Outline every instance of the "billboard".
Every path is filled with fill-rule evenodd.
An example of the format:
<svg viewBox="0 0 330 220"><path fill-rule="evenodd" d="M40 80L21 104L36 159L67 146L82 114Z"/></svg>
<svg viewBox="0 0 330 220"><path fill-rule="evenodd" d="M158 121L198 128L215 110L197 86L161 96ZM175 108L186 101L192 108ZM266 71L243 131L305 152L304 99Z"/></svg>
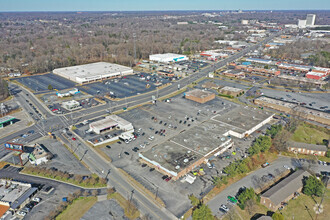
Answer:
<svg viewBox="0 0 330 220"><path fill-rule="evenodd" d="M23 152L23 145L21 144L19 144L7 142L6 144L5 142L5 149L7 150L18 151Z"/></svg>

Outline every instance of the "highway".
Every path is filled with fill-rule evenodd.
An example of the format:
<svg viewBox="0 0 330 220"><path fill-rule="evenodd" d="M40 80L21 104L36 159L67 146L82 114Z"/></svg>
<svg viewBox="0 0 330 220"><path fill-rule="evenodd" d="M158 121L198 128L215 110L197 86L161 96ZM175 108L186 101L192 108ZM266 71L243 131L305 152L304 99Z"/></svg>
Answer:
<svg viewBox="0 0 330 220"><path fill-rule="evenodd" d="M9 87L16 100L20 103L21 107L28 112L34 111L26 101L27 100L36 107L42 116L34 116L36 123L30 127L14 133L4 138L0 139L0 144L3 146L5 142L9 141L31 130L35 130L35 134L31 135L28 140L33 141L44 135L48 132L52 132L70 147L72 146L71 139L66 139L61 132L63 128L69 127L69 126L85 120L104 115L111 104L111 112L123 109L123 107L130 107L142 104L151 101L152 96L156 96L160 97L165 96L178 90L178 85L183 88L200 78L207 76L209 72L220 68L252 51L281 33L281 31L248 48L244 49L238 53L226 59L220 61L213 66L209 66L201 71L173 83L169 86L159 90L133 97L88 109L83 110L69 114L65 116L59 115L54 115L47 107L34 97L34 95L26 89L10 83ZM164 208L161 208L153 202L153 200L146 196L135 187L131 185L121 173L110 163L106 161L91 148L78 138L76 142L77 146L75 152L82 161L87 164L90 170L102 177L107 177L109 185L114 187L125 197L134 190L133 197L137 203L139 209L142 213L147 214L153 219L174 219L178 218Z"/></svg>

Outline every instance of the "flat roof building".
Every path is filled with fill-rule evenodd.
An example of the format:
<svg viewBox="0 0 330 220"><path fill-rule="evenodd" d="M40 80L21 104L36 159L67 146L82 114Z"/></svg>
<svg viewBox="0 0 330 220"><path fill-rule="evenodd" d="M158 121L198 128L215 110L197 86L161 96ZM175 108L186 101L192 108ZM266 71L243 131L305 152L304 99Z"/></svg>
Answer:
<svg viewBox="0 0 330 220"><path fill-rule="evenodd" d="M330 125L330 114L301 106L297 104L299 103L287 102L267 97L262 96L262 97L255 98L254 103L265 107L270 108L290 114L296 115L303 118L321 123L321 124Z"/></svg>
<svg viewBox="0 0 330 220"><path fill-rule="evenodd" d="M82 108L82 107L78 101L74 100L69 100L71 101L63 102L62 101L61 106L67 110L70 111Z"/></svg>
<svg viewBox="0 0 330 220"><path fill-rule="evenodd" d="M232 87L228 86L226 86L224 87L219 89L219 92L223 94L230 95L235 97L239 95L243 94L244 90L242 89Z"/></svg>
<svg viewBox="0 0 330 220"><path fill-rule="evenodd" d="M97 134L99 134L103 132L112 130L113 129L117 129L125 131L130 131L134 132L134 128L132 124L124 119L116 115L112 115L108 116L103 119L93 122L89 124L90 130L96 133Z"/></svg>
<svg viewBox="0 0 330 220"><path fill-rule="evenodd" d="M3 206L9 206L9 210L16 211L20 208L24 206L27 202L29 202L31 197L37 192L37 188L31 186L31 184L27 183L23 183L4 179L0 179L0 205Z"/></svg>
<svg viewBox="0 0 330 220"><path fill-rule="evenodd" d="M179 61L189 60L189 58L187 56L178 54L170 53L167 53L163 54L157 54L149 55L149 60L162 63L178 62Z"/></svg>
<svg viewBox="0 0 330 220"><path fill-rule="evenodd" d="M221 134L226 132L225 128L212 121L207 121L184 132L176 136L161 144L153 146L153 147L145 152L139 154L140 159L163 174L171 176L173 180L178 180L179 178L184 176L198 167L203 163L206 163L211 156L218 155L228 149L233 143L230 138L229 138ZM206 134L209 138L205 138Z"/></svg>
<svg viewBox="0 0 330 220"><path fill-rule="evenodd" d="M185 98L191 100L192 100L199 103L204 103L214 99L215 98L215 94L209 91L202 90L198 89L194 89L194 90L189 91L185 93Z"/></svg>
<svg viewBox="0 0 330 220"><path fill-rule="evenodd" d="M280 207L282 202L286 202L293 198L295 192L299 192L302 190L303 184L303 178L311 175L306 171L302 170L298 170L292 174L269 189L261 195L261 198L260 203L265 206L269 209L273 211L275 211Z"/></svg>
<svg viewBox="0 0 330 220"><path fill-rule="evenodd" d="M238 107L223 114L216 114L208 120L202 122L188 129L160 144L154 146L150 149L144 152L140 152L139 155L142 163L145 163L154 168L165 175L171 176L173 180L177 180L192 171L196 170L202 163L206 163L211 158L224 152L233 145L231 136L242 138L252 133L271 120L273 114L259 109Z"/></svg>
<svg viewBox="0 0 330 220"><path fill-rule="evenodd" d="M16 118L8 115L6 116L5 116L1 118L0 119L0 129L4 127L4 126L9 124L13 124L13 122L15 119Z"/></svg>
<svg viewBox="0 0 330 220"><path fill-rule="evenodd" d="M104 80L112 78L121 77L126 75L130 75L134 74L132 68L124 66L118 64L114 64L105 62L96 62L98 63L93 63L75 66L53 69L53 73L75 82L80 84L92 82L100 80Z"/></svg>

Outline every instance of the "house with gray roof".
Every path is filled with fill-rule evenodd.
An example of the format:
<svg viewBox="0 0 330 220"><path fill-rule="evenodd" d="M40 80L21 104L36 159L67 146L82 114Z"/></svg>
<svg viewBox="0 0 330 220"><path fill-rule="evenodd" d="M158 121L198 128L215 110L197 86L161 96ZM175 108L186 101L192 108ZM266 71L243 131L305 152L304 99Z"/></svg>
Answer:
<svg viewBox="0 0 330 220"><path fill-rule="evenodd" d="M310 144L297 142L289 142L288 147L288 149L289 151L301 154L308 154L321 156L325 156L327 151L327 146L323 145Z"/></svg>
<svg viewBox="0 0 330 220"><path fill-rule="evenodd" d="M303 187L303 178L306 177L310 176L310 173L306 171L302 170L298 170L283 180L278 183L274 186L270 188L265 192L261 195L261 201L260 199L261 204L266 206L269 210L275 211L280 207L282 202L287 202L292 198L294 197L295 192L301 192L301 191Z"/></svg>

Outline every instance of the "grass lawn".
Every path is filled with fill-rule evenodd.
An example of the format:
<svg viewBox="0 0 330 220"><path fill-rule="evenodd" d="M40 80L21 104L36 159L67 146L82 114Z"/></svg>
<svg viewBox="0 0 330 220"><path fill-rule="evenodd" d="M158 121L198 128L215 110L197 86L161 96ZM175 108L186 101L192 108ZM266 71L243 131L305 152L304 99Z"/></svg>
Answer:
<svg viewBox="0 0 330 220"><path fill-rule="evenodd" d="M77 199L70 205L57 217L55 218L58 220L69 220L67 219L74 220L79 220L93 205L97 202L97 198L95 197L81 197Z"/></svg>
<svg viewBox="0 0 330 220"><path fill-rule="evenodd" d="M107 197L109 198L107 199L111 199L111 198L115 199L124 210L125 216L130 219L136 219L140 216L140 212L137 209L134 211L133 212L129 210L129 202L120 194L116 192Z"/></svg>
<svg viewBox="0 0 330 220"><path fill-rule="evenodd" d="M303 194L301 194L297 199L289 201L288 206L283 209L282 213L285 219L292 219L294 215L294 219L307 219L305 220L312 219L310 220L316 219L316 215L313 209L313 208L315 204L314 200L310 197ZM323 203L323 213L319 214L317 218L319 220L324 220L329 219L330 211L330 190L328 189L327 188ZM319 203L321 200L321 198L315 196L315 200Z"/></svg>
<svg viewBox="0 0 330 220"><path fill-rule="evenodd" d="M249 213L246 208L243 210L242 210L237 206L234 207L233 211L231 211L224 216L223 220L237 219L241 219L243 220L247 219L251 219L256 213L261 214L267 215L267 211L269 211L266 207L256 202L253 206Z"/></svg>
<svg viewBox="0 0 330 220"><path fill-rule="evenodd" d="M303 124L300 124L291 138L293 141L306 143L311 144L322 144L323 139L329 139L330 133L330 131L325 128L320 127L306 123L301 123Z"/></svg>

